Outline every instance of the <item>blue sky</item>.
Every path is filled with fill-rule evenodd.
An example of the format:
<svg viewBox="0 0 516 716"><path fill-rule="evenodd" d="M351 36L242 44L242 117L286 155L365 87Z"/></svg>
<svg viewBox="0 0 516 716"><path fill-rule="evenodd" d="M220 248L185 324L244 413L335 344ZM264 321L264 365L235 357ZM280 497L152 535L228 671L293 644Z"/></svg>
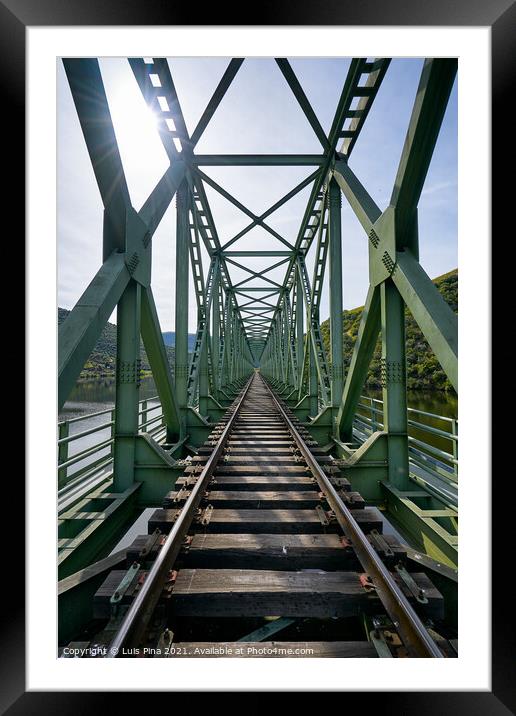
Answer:
<svg viewBox="0 0 516 716"><path fill-rule="evenodd" d="M273 59L246 59L198 145L196 153L320 153L321 147ZM63 67L58 61L58 305L71 309L102 263L102 205ZM348 163L382 209L388 205L423 62L422 59L393 59ZM153 121L125 58L99 60L133 205L139 209L169 164ZM454 86L419 205L420 261L431 278L457 267L457 80ZM203 171L256 213L261 213L313 171L313 167L203 167ZM229 62L222 58L168 59L190 134ZM328 132L349 65L349 59L289 59L324 129ZM163 330L174 330L175 230L175 204L173 200L153 238L153 289ZM367 237L343 197L343 266L344 308L362 306L368 289ZM248 224L250 219L207 186L207 193L222 244ZM309 186L270 217L267 222L290 242L294 243L310 190ZM232 250L261 250L285 248L263 229L255 228L232 246ZM192 287L189 308L189 328L194 332L196 324L195 300ZM248 266L258 271L277 259L249 259ZM328 285L321 303L321 319L328 316ZM231 266L233 283L248 277L244 271ZM283 281L284 266L266 274L274 280ZM306 260L311 276L313 249Z"/></svg>

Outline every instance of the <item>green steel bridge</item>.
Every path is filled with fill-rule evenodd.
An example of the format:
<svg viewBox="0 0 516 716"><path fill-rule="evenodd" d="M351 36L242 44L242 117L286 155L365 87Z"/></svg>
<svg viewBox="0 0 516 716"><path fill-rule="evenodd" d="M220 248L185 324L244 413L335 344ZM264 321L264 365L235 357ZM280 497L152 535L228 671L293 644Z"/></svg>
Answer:
<svg viewBox="0 0 516 716"><path fill-rule="evenodd" d="M456 59L427 59L424 63L389 204L383 212L347 163L391 62L389 58L352 58L328 135L324 130L287 58L275 60L320 144L319 154L198 154L195 148L244 61L232 58L192 134L188 132L168 62L162 58L128 60L144 99L158 118L158 132L171 163L139 211L132 207L98 61L94 59L64 59L64 67L104 207L103 264L59 329L59 410L63 407L114 308L117 314L116 407L60 424L58 444L60 619L61 641L71 637L102 577L122 560L120 554L110 552L144 508L159 507L186 470L203 470L203 451L217 447L229 411L238 414L242 394L251 389L269 406L263 392L271 389L283 420L292 420L304 441L291 448L296 456L312 444L320 462L381 514L403 539L408 556L426 568L443 594L451 593L457 580L457 422L410 408L407 404L405 341L405 307L411 312L453 387L457 390L457 319L419 263L417 207L457 70ZM344 371L341 208L343 195L362 225L369 252L369 287L349 369ZM258 216L203 171L206 166L310 166L314 172ZM176 204L176 266L175 289L175 362L169 365L152 289L152 237L175 196ZM206 191L208 186L249 217L248 225L223 244L219 237L226 230L215 224ZM305 188L311 191L293 244L267 223L272 214ZM365 378L379 335L382 347L382 401L362 396ZM260 251L259 244L237 251L232 245L258 226L282 244L280 251ZM141 401L140 340L147 353L158 395ZM319 324L323 281L329 282L330 350L325 349ZM190 281L196 291L197 325L194 350L188 351L188 305ZM315 253L313 275L307 268L306 257L312 246ZM271 280L270 271L284 267L283 282ZM253 268L253 259L271 259L266 269ZM246 272L248 278L234 282L234 267ZM445 441L448 447L438 447L424 436ZM209 255L209 266L203 266L201 250ZM304 456L316 479L318 469Z"/></svg>

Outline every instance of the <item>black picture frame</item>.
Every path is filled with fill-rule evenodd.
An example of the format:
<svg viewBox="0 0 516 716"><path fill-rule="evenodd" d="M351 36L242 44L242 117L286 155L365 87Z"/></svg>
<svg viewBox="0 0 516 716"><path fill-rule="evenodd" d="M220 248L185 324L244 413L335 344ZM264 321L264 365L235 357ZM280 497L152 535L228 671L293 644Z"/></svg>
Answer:
<svg viewBox="0 0 516 716"><path fill-rule="evenodd" d="M260 5L258 17L247 17L230 6L209 5L201 11L192 5L168 5L161 0L65 0L0 0L0 83L3 98L2 135L14 149L9 168L9 204L3 218L13 223L10 237L22 237L24 210L24 165L25 31L28 26L126 25L195 25L201 12L204 25L256 25L481 26L492 27L492 128L493 146L492 217L503 225L496 234L495 223L492 235L511 243L513 233L506 230L513 223L507 212L514 202L513 191L502 170L514 145L513 115L506 111L514 84L512 69L515 62L516 6L512 0L413 0L409 4L403 0L363 0L352 3L344 0L324 0L320 3L265 1ZM513 603L511 556L512 540L503 534L512 525L508 511L511 469L501 470L493 487L492 504L492 692L368 692L367 696L354 692L346 694L346 708L383 708L397 714L459 714L500 716L516 712L516 682ZM22 531L18 525L16 540L5 555L8 566L4 573L0 671L0 710L12 716L50 712L82 714L96 709L111 710L120 697L120 693L68 692L25 692L25 615L23 601L24 566L19 557L23 554ZM18 492L12 499L20 507L24 502L24 485L21 478L11 487ZM508 359L500 340L491 360L498 363ZM492 455L503 451L503 443L493 446ZM139 708L138 694L131 694L133 705ZM490 329L485 326L479 328L489 337ZM479 376L479 380L489 380L489 376ZM479 575L479 579L488 579L490 575Z"/></svg>

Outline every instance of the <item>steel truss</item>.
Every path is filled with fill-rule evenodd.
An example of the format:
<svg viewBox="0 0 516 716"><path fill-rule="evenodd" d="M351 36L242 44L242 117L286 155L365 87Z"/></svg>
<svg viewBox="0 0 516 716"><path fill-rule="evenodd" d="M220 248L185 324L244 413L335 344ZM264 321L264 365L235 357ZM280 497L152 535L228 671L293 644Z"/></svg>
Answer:
<svg viewBox="0 0 516 716"><path fill-rule="evenodd" d="M118 342L114 470L116 487L126 489L134 482L138 432L139 344L142 337L163 407L168 447L174 456L196 447L253 370L259 367L272 386L313 429L332 442L334 455L350 458L353 419L376 342L381 333L385 447L388 466L387 483L397 490L407 490L409 476L408 459L404 309L409 308L452 384L457 389L457 319L419 263L417 207L458 66L454 59L425 60L389 205L382 212L349 166L349 159L391 60L354 58L351 62L328 135L323 129L287 58L275 61L322 147L320 155L196 155L196 146L244 61L232 58L194 131L189 135L167 59L128 60L146 102L158 118L158 132L171 163L139 212L132 207L98 62L94 59L65 59L64 65L104 207L103 264L59 330L59 407L63 405L113 309L117 307ZM370 284L350 368L344 376L342 350L342 270L341 203L344 194L368 237ZM314 166L312 173L259 216L202 171L205 166L268 166ZM169 367L151 287L151 239L174 195L177 207L176 267L190 266L190 271L176 270L175 301L175 365ZM222 245L206 194L207 185L250 218L249 224ZM268 224L269 217L307 186L312 188L294 245ZM278 251L236 250L233 245L257 226L282 244ZM320 306L324 279L330 277L330 355L326 354L320 331ZM198 317L195 346L188 356L188 289L190 277L195 290ZM248 265L254 256L271 258L269 267L255 271ZM307 254L315 242L314 274L310 282L306 264ZM285 265L283 283L272 280L270 271ZM246 278L232 283L232 266L246 273ZM203 269L201 245L209 256L209 266ZM262 285L249 285L258 278Z"/></svg>

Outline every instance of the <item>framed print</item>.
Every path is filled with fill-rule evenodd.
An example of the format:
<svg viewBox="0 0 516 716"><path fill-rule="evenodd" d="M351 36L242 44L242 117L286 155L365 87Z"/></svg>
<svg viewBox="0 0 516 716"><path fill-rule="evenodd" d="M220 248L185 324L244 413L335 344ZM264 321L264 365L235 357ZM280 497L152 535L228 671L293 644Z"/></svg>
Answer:
<svg viewBox="0 0 516 716"><path fill-rule="evenodd" d="M271 8L253 25L208 11L199 25L187 10L166 12L154 2L104 6L3 1L1 15L6 137L26 149L27 457L26 508L26 611L21 610L19 589L13 591L3 631L3 709L12 714L93 707L111 691L342 691L358 705L364 695L403 713L509 713L514 709L510 601L500 575L509 573L502 532L511 504L491 487L490 216L505 215L507 184L491 171L490 131L494 156L505 157L512 138L506 111L515 10L507 0L486 8L418 3L404 9L394 2L371 7ZM20 540L10 559L23 574Z"/></svg>

